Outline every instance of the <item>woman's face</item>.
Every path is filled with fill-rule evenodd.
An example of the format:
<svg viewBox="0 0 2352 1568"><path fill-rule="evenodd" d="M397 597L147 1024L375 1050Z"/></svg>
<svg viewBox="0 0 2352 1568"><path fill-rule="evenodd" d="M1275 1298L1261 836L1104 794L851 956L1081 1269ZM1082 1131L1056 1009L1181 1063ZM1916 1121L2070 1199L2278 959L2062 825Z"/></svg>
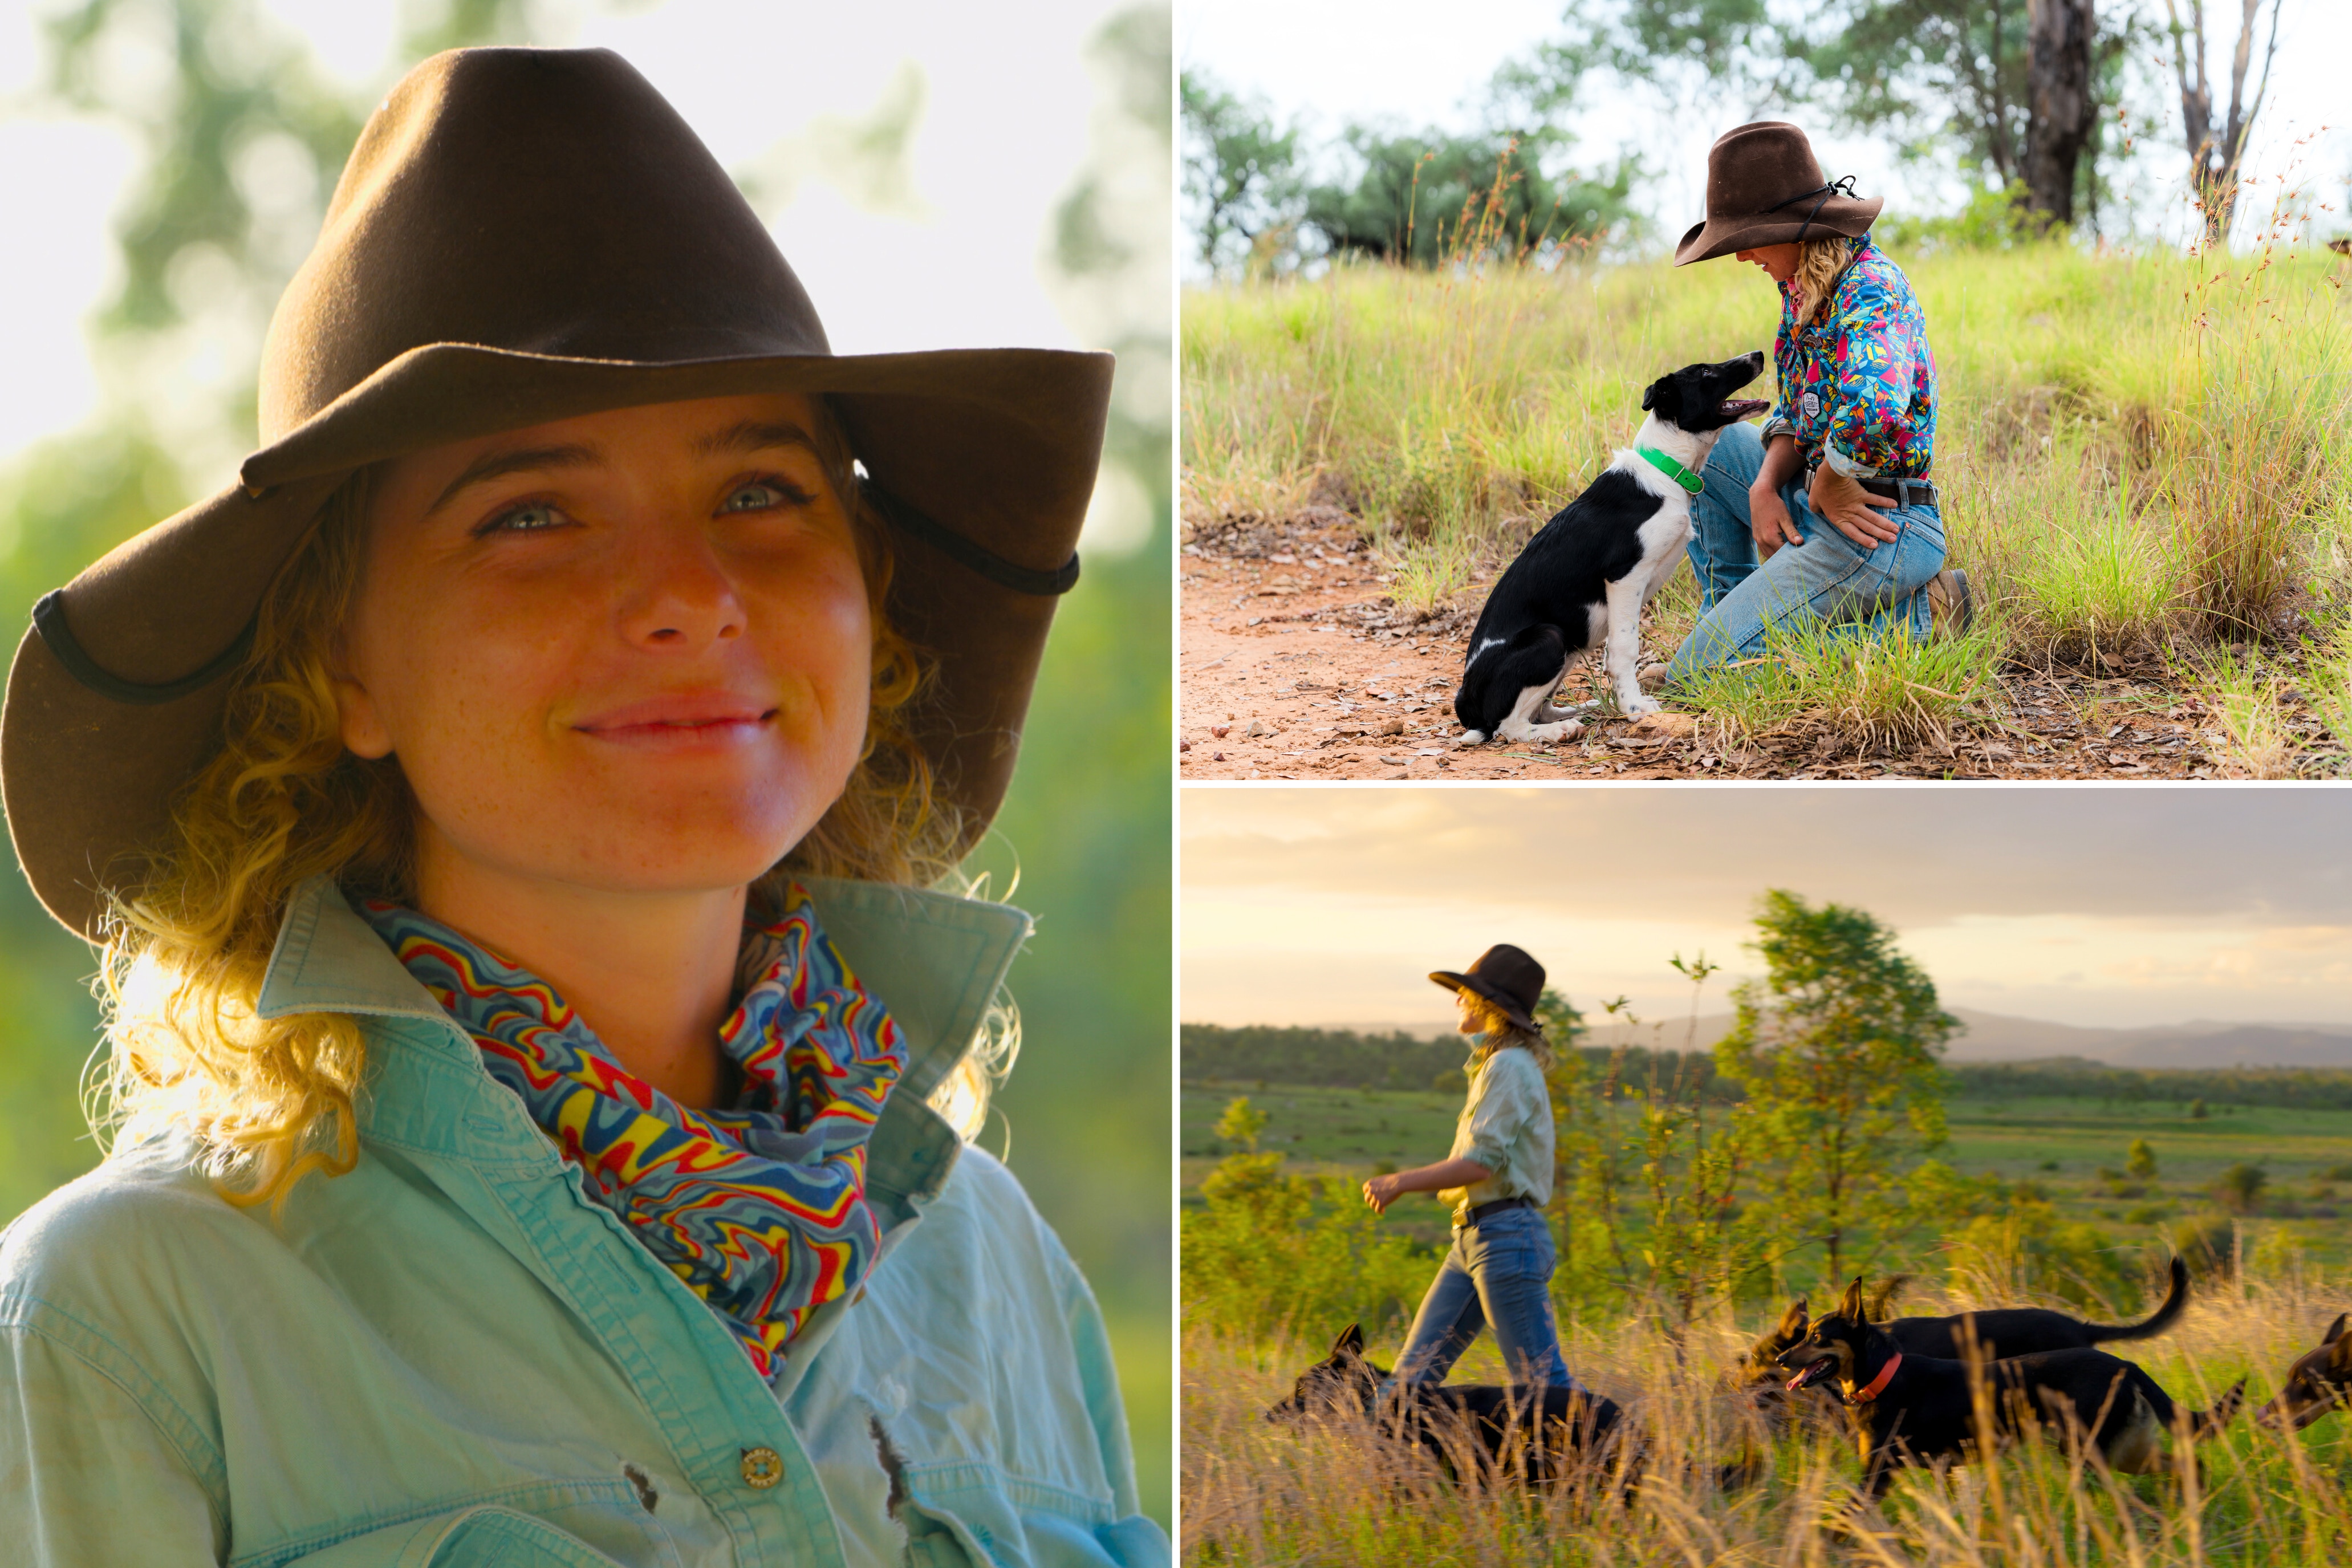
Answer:
<svg viewBox="0 0 2352 1568"><path fill-rule="evenodd" d="M1482 1000L1466 989L1457 991L1458 1032L1465 1035L1483 1034L1486 1028L1486 1008Z"/></svg>
<svg viewBox="0 0 2352 1568"><path fill-rule="evenodd" d="M813 447L814 408L801 395L755 395L643 406L572 418L436 448L391 463L372 496L362 573L336 685L344 743L362 757L395 756L419 805L421 875L429 881L436 855L460 856L478 870L612 891L682 892L735 888L761 875L803 837L841 793L858 758L867 721L873 626L851 522Z"/></svg>
<svg viewBox="0 0 2352 1568"><path fill-rule="evenodd" d="M1762 268L1775 283L1785 283L1794 276L1802 247L1798 242L1784 242L1778 244L1739 250L1735 253L1738 260L1753 263Z"/></svg>

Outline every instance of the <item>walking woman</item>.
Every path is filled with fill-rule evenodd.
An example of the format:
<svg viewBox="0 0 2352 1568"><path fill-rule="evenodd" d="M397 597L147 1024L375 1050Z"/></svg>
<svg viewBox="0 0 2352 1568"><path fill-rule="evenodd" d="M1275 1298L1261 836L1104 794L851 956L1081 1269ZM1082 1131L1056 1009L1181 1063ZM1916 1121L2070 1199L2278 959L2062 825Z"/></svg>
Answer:
<svg viewBox="0 0 2352 1568"><path fill-rule="evenodd" d="M1435 1192L1453 1205L1453 1245L1422 1303L1393 1373L1402 1382L1441 1383L1484 1328L1492 1330L1513 1384L1580 1388L1565 1366L1548 1288L1557 1259L1544 1208L1550 1195L1554 1144L1552 1112L1545 1075L1551 1056L1532 1012L1541 995L1545 973L1537 960L1515 946L1498 943L1464 972L1433 972L1429 978L1457 994L1461 1033L1480 1037L1470 1060L1470 1086L1449 1158L1434 1164L1371 1178L1363 1184L1365 1201L1381 1213L1403 1193Z"/></svg>
<svg viewBox="0 0 2352 1568"><path fill-rule="evenodd" d="M363 128L313 250L272 319L258 392L262 442L233 487L138 536L42 602L13 666L0 731L0 777L17 856L50 913L104 946L114 1142L105 1163L18 1219L0 1247L0 1538L25 1565L553 1566L1164 1563L1166 1539L1140 1514L1108 1338L1087 1287L1010 1173L964 1141L985 1100L998 986L1030 926L1019 910L938 892L1005 791L1039 654L1093 483L1109 384L1108 356L1013 350L834 357L810 300L736 187L669 105L614 54L485 48L436 56L405 77Z"/></svg>
<svg viewBox="0 0 2352 1568"><path fill-rule="evenodd" d="M1758 656L1774 629L1820 619L1849 635L1926 637L1967 629L1972 609L1965 574L1945 569L1946 542L1937 490L1930 479L1936 421L1936 373L1923 314L1906 277L1868 237L1883 201L1853 195L1851 178L1828 183L1801 129L1769 121L1738 127L1719 138L1709 152L1706 218L1685 235L1675 255L1678 267L1729 254L1760 268L1779 289L1782 306L1774 352L1780 395L1759 432L1742 424L1723 431L1703 472L1687 549L1701 591L1702 616L1664 673L1669 685L1708 667Z"/></svg>

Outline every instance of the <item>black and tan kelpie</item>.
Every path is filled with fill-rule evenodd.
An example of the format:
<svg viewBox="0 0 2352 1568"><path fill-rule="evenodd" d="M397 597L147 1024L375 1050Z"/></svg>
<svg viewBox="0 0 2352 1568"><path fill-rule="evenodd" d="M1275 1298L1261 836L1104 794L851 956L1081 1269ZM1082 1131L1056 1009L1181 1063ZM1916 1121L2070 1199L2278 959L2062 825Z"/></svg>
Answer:
<svg viewBox="0 0 2352 1568"><path fill-rule="evenodd" d="M2298 1359L2289 1369L2277 1396L2256 1410L2256 1419L2266 1424L2286 1423L2294 1430L2302 1430L2338 1406L2352 1405L2352 1336L2346 1333L2349 1314L2339 1314L2326 1332L2319 1346Z"/></svg>
<svg viewBox="0 0 2352 1568"><path fill-rule="evenodd" d="M1834 1383L1854 1424L1870 1496L1882 1494L1895 1466L1945 1464L1995 1449L2034 1426L2082 1433L2108 1468L2127 1473L2152 1473L2165 1465L2164 1436L2171 1430L2200 1442L2225 1428L2243 1398L2242 1377L2205 1413L2181 1409L2141 1366L2092 1347L2070 1348L1980 1362L1977 1367L1990 1392L1990 1433L1979 1431L1969 1362L1905 1352L1886 1329L1866 1321L1860 1279L1854 1280L1834 1313L1813 1321L1805 1339L1779 1357L1791 1393L1819 1383Z"/></svg>
<svg viewBox="0 0 2352 1568"><path fill-rule="evenodd" d="M2180 1258L2171 1259L2167 1297L2151 1314L2137 1322L2118 1324L2090 1322L2053 1310L2034 1308L1988 1309L1947 1315L1886 1319L1886 1306L1904 1277L1887 1282L1871 1299L1864 1316L1883 1328L1904 1353L1951 1360L1962 1359L1965 1338L1971 1330L1981 1353L1989 1359L2093 1347L2108 1342L2149 1338L2168 1331L2188 1305L2189 1275ZM1810 1330L1806 1301L1794 1301L1780 1321L1752 1344L1745 1360L1730 1373L1730 1383L1748 1388L1767 1409L1786 1405L1780 1368L1782 1354L1804 1340Z"/></svg>
<svg viewBox="0 0 2352 1568"><path fill-rule="evenodd" d="M1617 1465L1626 1428L1620 1407L1604 1396L1580 1391L1490 1384L1393 1384L1384 1399L1380 1387L1388 1372L1365 1359L1360 1327L1352 1323L1334 1342L1328 1356L1298 1375L1292 1394L1265 1412L1268 1422L1296 1422L1318 1415L1375 1420L1388 1436L1412 1442L1455 1474L1460 1453L1474 1450L1486 1477L1531 1485L1555 1480L1584 1467ZM1625 1481L1633 1481L1630 1456Z"/></svg>

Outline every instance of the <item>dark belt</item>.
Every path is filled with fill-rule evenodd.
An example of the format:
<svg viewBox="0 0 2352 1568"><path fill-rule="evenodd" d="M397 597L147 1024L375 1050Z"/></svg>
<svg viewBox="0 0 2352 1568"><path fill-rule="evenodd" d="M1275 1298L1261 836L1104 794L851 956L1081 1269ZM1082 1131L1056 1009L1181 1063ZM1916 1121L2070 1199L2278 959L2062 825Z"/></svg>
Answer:
<svg viewBox="0 0 2352 1568"><path fill-rule="evenodd" d="M1916 505L1937 506L1937 494L1935 485L1924 479L1885 479L1868 478L1856 480L1866 492L1895 500L1901 509Z"/></svg>
<svg viewBox="0 0 2352 1568"><path fill-rule="evenodd" d="M1507 1210L1521 1207L1539 1207L1532 1198L1522 1195L1486 1203L1470 1207L1455 1221L1455 1228L1475 1226L1486 1218Z"/></svg>

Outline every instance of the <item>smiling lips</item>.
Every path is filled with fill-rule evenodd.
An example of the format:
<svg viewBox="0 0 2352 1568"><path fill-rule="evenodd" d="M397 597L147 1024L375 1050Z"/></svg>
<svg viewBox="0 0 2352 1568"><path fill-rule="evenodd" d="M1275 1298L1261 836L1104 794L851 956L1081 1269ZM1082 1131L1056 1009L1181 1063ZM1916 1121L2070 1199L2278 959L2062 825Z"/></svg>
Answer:
<svg viewBox="0 0 2352 1568"><path fill-rule="evenodd" d="M575 722L572 728L596 739L624 745L669 750L732 746L757 737L775 715L775 710L729 692L703 692L668 695L611 709Z"/></svg>

